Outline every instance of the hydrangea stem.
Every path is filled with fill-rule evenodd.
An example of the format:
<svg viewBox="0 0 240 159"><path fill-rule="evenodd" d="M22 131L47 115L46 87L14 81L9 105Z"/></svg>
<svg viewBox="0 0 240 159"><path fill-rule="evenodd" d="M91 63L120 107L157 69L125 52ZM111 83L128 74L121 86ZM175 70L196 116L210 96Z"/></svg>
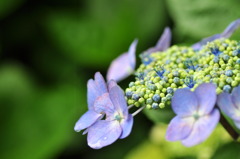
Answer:
<svg viewBox="0 0 240 159"><path fill-rule="evenodd" d="M146 106L144 106L135 111L132 115L133 117L143 110Z"/></svg>
<svg viewBox="0 0 240 159"><path fill-rule="evenodd" d="M132 109L130 108L134 107L134 105L130 105L129 107L128 105L128 109Z"/></svg>
<svg viewBox="0 0 240 159"><path fill-rule="evenodd" d="M235 141L238 141L239 139L239 135L235 130L229 123L223 115L221 114L220 118L220 122L225 129Z"/></svg>

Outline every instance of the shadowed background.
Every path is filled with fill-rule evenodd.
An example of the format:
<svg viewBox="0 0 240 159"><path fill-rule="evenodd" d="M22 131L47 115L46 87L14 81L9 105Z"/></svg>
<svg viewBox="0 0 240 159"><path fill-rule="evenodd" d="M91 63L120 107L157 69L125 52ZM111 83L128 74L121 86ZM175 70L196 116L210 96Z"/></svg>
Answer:
<svg viewBox="0 0 240 159"><path fill-rule="evenodd" d="M0 7L0 131L0 159L41 159L82 158L95 159L99 158L110 159L164 158L219 158L235 158L239 155L239 145L231 141L227 133L219 126L211 137L201 145L190 148L185 148L179 143L168 143L164 138L167 123L172 115L168 110L161 112L150 112L136 116L132 133L128 138L118 141L112 145L100 150L92 150L87 146L86 137L72 130L78 118L87 110L86 95L86 84L88 79L93 77L94 73L98 71L105 75L110 62L123 52L127 51L130 44L136 37L140 40L137 49L137 55L155 44L162 32L165 26L170 26L173 31L173 44L185 44L190 45L207 36L221 32L232 21L240 17L239 9L240 5L237 0L226 1L222 0L150 0L146 1L130 0L115 1L109 0L44 0L40 1L20 0L0 0ZM119 84L125 89L129 82L135 78L131 77ZM233 39L240 39L239 31L234 34Z"/></svg>

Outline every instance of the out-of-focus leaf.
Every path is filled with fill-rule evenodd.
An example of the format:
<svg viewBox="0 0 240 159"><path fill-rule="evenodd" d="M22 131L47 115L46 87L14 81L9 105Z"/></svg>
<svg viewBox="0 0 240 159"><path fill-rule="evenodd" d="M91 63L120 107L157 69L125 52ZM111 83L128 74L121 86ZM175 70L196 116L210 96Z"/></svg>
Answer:
<svg viewBox="0 0 240 159"><path fill-rule="evenodd" d="M165 109L151 110L144 110L145 115L151 120L155 123L169 123L170 121L175 115L171 109L169 108L163 108Z"/></svg>
<svg viewBox="0 0 240 159"><path fill-rule="evenodd" d="M127 159L133 159L137 158L156 159L162 158L167 159L210 159L217 148L231 140L229 136L224 129L220 126L217 127L214 131L212 135L204 142L203 143L193 147L187 147L183 146L180 142L170 142L166 141L165 137L167 125L165 124L156 124L152 129L151 131L149 140L146 141L141 144L137 147L133 148L126 156Z"/></svg>
<svg viewBox="0 0 240 159"><path fill-rule="evenodd" d="M131 151L125 158L126 159L142 159L140 158L148 159L166 159L167 157L166 158L166 153L162 150L161 149L158 145L153 144L149 141L144 141L144 142Z"/></svg>
<svg viewBox="0 0 240 159"><path fill-rule="evenodd" d="M230 143L223 145L217 149L217 150L213 156L212 159L239 159L240 157L240 144L236 142L230 142Z"/></svg>
<svg viewBox="0 0 240 159"><path fill-rule="evenodd" d="M26 72L17 65L15 66L11 65L9 66L2 66L0 69L0 111L1 121L0 125L1 127L0 136L1 140L0 151L0 158L9 159L22 159L20 158L28 159L49 158L65 146L73 136L75 133L73 129L75 123L80 115L86 110L85 97L83 91L85 95L85 87L81 84L77 85L63 84L65 85L54 86L50 88L39 88L31 79ZM79 143L81 140L81 135L79 138Z"/></svg>
<svg viewBox="0 0 240 159"><path fill-rule="evenodd" d="M100 1L96 0L86 1L85 8L79 12L67 11L62 11L50 12L46 22L46 28L48 29L53 41L62 51L64 53L82 65L85 65L91 67L106 68L115 57L127 50L133 39L137 37L142 42L146 44L150 38L154 37L158 38L164 26L165 18L164 6L163 1L151 0L139 3L135 0L128 1L126 0L113 2L110 0L104 0Z"/></svg>
<svg viewBox="0 0 240 159"><path fill-rule="evenodd" d="M0 19L1 19L12 12L22 4L25 0L0 0Z"/></svg>
<svg viewBox="0 0 240 159"><path fill-rule="evenodd" d="M199 40L205 37L207 37L217 33L221 33L231 22L239 18L240 14L239 10L240 4L237 0L227 0L229 1L221 0L193 0L195 1L189 0L180 0L182 1L174 0L169 0L165 2L169 3L168 4L169 12L174 21L176 27L175 32L178 38L178 41L183 42L195 40ZM233 36L233 38L240 39L240 36ZM239 35L240 31L239 31L234 35Z"/></svg>

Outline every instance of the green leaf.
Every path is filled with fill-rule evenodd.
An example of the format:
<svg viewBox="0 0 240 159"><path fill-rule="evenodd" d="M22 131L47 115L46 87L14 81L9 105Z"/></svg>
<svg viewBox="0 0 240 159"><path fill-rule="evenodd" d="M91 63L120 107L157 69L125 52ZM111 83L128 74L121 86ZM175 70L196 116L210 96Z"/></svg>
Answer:
<svg viewBox="0 0 240 159"><path fill-rule="evenodd" d="M62 10L47 13L49 16L45 23L53 40L63 53L77 62L82 65L98 68L106 68L115 57L128 50L128 47L135 38L139 38L142 43L147 43L149 39L155 36L158 38L164 26L165 18L164 6L162 1L154 0L144 1L140 3L136 0L127 1L127 0L112 3L112 0L104 0L100 1L96 0L86 1L85 8L79 12Z"/></svg>
<svg viewBox="0 0 240 159"><path fill-rule="evenodd" d="M215 153L212 158L213 159L235 159L239 158L240 154L239 148L240 150L240 144L236 142L232 142L224 145L223 145L217 149Z"/></svg>
<svg viewBox="0 0 240 159"><path fill-rule="evenodd" d="M202 39L202 38L210 36L217 33L221 33L227 26L229 24L240 17L239 6L240 8L240 3L235 0L228 0L230 1L221 0L215 1L217 0L180 0L182 1L174 0L167 1L169 10L175 24L176 28L175 32L178 38L178 41L184 42L189 41L194 41ZM240 39L239 36L234 38ZM236 35L240 35L236 33Z"/></svg>
<svg viewBox="0 0 240 159"><path fill-rule="evenodd" d="M165 139L167 124L155 124L151 130L150 135L148 140L146 140L137 146L132 148L128 154L126 156L127 159L148 158L155 159L167 158L176 159L210 159L218 147L232 140L229 136L221 126L217 126L210 137L200 144L192 147L186 147L182 145L179 141L174 142L170 142ZM226 159L230 158L226 157Z"/></svg>
<svg viewBox="0 0 240 159"><path fill-rule="evenodd" d="M25 0L1 0L0 3L0 19L4 18L6 16L17 9L19 6L25 2Z"/></svg>
<svg viewBox="0 0 240 159"><path fill-rule="evenodd" d="M8 159L30 159L47 158L51 157L60 150L65 147L76 133L73 129L75 123L87 108L85 98L85 87L81 84L77 85L65 84L44 88L38 86L35 83L24 69L20 66L11 64L12 65L5 65L0 68L0 127L1 125L0 138L1 142L0 149L0 158ZM78 138L79 142L81 142L82 134Z"/></svg>

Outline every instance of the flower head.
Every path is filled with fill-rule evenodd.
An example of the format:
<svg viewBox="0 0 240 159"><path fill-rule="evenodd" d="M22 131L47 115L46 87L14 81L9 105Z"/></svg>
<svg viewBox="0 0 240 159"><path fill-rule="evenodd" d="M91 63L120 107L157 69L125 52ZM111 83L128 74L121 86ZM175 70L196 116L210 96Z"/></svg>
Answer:
<svg viewBox="0 0 240 159"><path fill-rule="evenodd" d="M233 88L232 94L226 93L225 92L220 94L217 99L217 103L221 110L222 111L233 120L238 129L240 129L240 86Z"/></svg>
<svg viewBox="0 0 240 159"><path fill-rule="evenodd" d="M199 67L198 66L193 64L193 61L188 59L188 61L187 59L184 63L187 68L187 69L192 70L196 71L195 70Z"/></svg>
<svg viewBox="0 0 240 159"><path fill-rule="evenodd" d="M216 47L214 48L210 48L212 54L216 55L214 56L219 56L222 52L217 48Z"/></svg>
<svg viewBox="0 0 240 159"><path fill-rule="evenodd" d="M88 138L87 136L88 144L89 146L95 149L99 149L103 147L111 144L117 140L118 138L122 139L126 137L130 134L132 127L133 123L133 119L132 115L128 113L128 110L126 101L124 95L124 93L118 85L114 81L110 81L108 85L109 93L109 95L104 98L100 103L96 104L96 108L97 107L103 103L104 105L107 100L109 102L108 103L113 109L109 116L107 116L105 120L99 120L90 127L88 129Z"/></svg>
<svg viewBox="0 0 240 159"><path fill-rule="evenodd" d="M147 66L148 65L152 63L153 62L153 58L149 55L151 54L145 53L144 53L140 55L141 60L143 64Z"/></svg>
<svg viewBox="0 0 240 159"><path fill-rule="evenodd" d="M124 53L119 56L114 60L112 62L108 70L107 75L107 81L114 80L118 82L124 79L133 73L135 68L136 63L136 59L135 55L136 51L136 48L138 41L137 39L133 41L129 48L128 52Z"/></svg>
<svg viewBox="0 0 240 159"><path fill-rule="evenodd" d="M175 141L179 140L182 141L182 144L188 147L196 145L202 142L209 136L216 126L219 120L220 116L219 110L214 107L216 100L216 91L215 93L216 87L212 84L202 84L196 88L195 92L191 92L190 90L186 89L178 89L175 93L172 99L172 108L176 115L171 121L168 127L166 135L166 139L170 141Z"/></svg>
<svg viewBox="0 0 240 159"><path fill-rule="evenodd" d="M107 86L101 74L98 71L95 75L95 80L90 79L88 82L88 110L77 122L74 128L76 132L82 131L80 130L87 129L84 133L88 133L88 145L94 149L98 149L111 144L119 138L121 139L126 137L130 134L132 127L133 123L133 119L132 115L128 113L128 110L124 94L120 87L113 80L109 81ZM105 119L102 118L105 116Z"/></svg>
<svg viewBox="0 0 240 159"><path fill-rule="evenodd" d="M166 70L165 71L164 66L160 66L155 68L154 69L154 70L159 77L161 78L165 77L163 76Z"/></svg>
<svg viewBox="0 0 240 159"><path fill-rule="evenodd" d="M196 80L195 82L192 76L187 76L184 80L185 85L189 88L193 88L196 83Z"/></svg>

